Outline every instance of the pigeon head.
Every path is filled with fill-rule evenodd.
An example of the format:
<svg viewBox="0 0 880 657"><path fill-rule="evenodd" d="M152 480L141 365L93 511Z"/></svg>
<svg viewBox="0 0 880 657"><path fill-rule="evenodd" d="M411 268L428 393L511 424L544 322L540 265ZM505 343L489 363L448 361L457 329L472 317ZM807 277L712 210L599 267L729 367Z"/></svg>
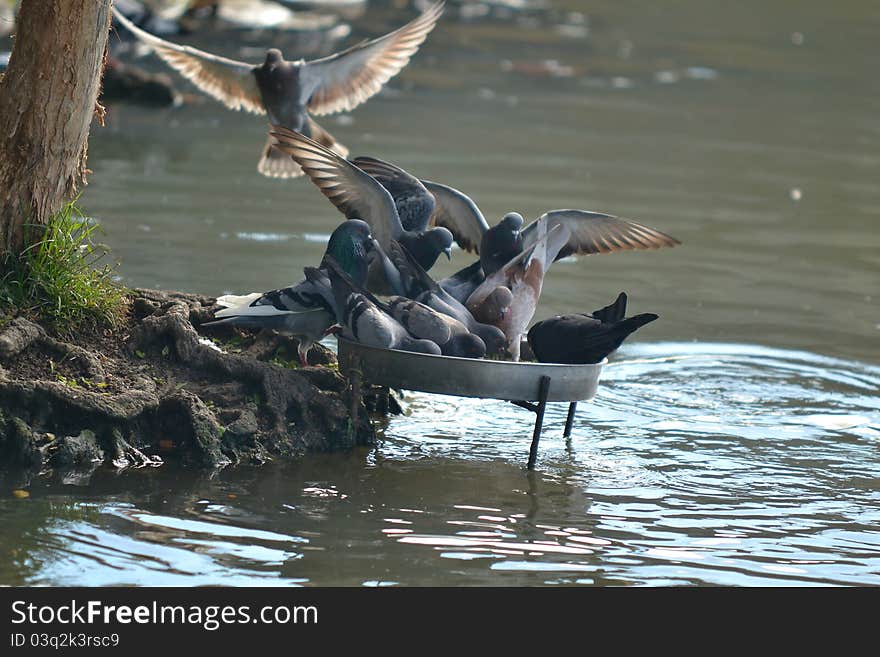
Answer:
<svg viewBox="0 0 880 657"><path fill-rule="evenodd" d="M483 341L485 349L485 355L490 356L497 356L506 354L507 340L504 334L498 327L486 324L477 324L473 329L475 334Z"/></svg>
<svg viewBox="0 0 880 657"><path fill-rule="evenodd" d="M441 351L437 344L427 339L413 339L401 347L403 350L433 355L441 355Z"/></svg>
<svg viewBox="0 0 880 657"><path fill-rule="evenodd" d="M520 213L512 212L505 215L499 223L499 225L506 229L517 233L522 227L525 221Z"/></svg>
<svg viewBox="0 0 880 657"><path fill-rule="evenodd" d="M452 245L454 241L454 236L446 227L435 227L427 233L429 242L437 251L438 255L443 252L450 261L451 255Z"/></svg>
<svg viewBox="0 0 880 657"><path fill-rule="evenodd" d="M269 67L273 67L283 62L284 61L282 53L279 49L275 48L270 48L266 53L266 57L264 66Z"/></svg>
<svg viewBox="0 0 880 657"><path fill-rule="evenodd" d="M371 235L369 225L364 221L353 219L344 222L334 230L331 236L324 257L325 261L328 256L334 259L341 269L353 279L356 284L363 285L366 280L368 265L368 254L375 249L375 242Z"/></svg>
<svg viewBox="0 0 880 657"><path fill-rule="evenodd" d="M400 237L399 241L419 265L426 271L430 270L441 253L445 253L449 258L454 239L452 233L444 227L436 227L421 233L415 233L405 234Z"/></svg>
<svg viewBox="0 0 880 657"><path fill-rule="evenodd" d="M472 333L464 333L459 335L454 336L446 345L447 355L459 357L479 359L484 357L487 352L486 344L480 337Z"/></svg>
<svg viewBox="0 0 880 657"><path fill-rule="evenodd" d="M513 300L513 295L510 289L505 286L498 286L488 295L481 305L481 320L489 323L493 325L497 325L503 321L510 310Z"/></svg>
<svg viewBox="0 0 880 657"><path fill-rule="evenodd" d="M512 212L505 215L500 222L485 232L481 240L480 249L480 258L484 272L488 276L496 271L522 251L522 236L520 232L524 222L522 215Z"/></svg>

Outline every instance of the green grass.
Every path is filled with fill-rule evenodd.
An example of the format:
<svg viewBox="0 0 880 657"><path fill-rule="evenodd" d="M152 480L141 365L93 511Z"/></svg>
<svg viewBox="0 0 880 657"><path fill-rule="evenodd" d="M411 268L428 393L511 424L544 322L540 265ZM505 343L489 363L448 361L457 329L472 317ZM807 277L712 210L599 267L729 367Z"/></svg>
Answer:
<svg viewBox="0 0 880 657"><path fill-rule="evenodd" d="M113 281L115 267L103 262L109 249L95 240L101 229L85 216L73 201L51 218L47 226L26 225L26 230L38 238L19 257L11 257L3 264L0 282L0 308L8 312L25 314L41 321L59 333L68 335L83 330L115 326L124 314L126 290Z"/></svg>

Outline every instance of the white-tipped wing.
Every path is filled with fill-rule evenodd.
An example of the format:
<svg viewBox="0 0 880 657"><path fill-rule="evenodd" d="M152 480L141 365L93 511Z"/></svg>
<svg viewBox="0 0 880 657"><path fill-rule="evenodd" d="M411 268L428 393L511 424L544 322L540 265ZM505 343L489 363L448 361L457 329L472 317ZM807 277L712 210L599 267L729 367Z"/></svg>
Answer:
<svg viewBox="0 0 880 657"><path fill-rule="evenodd" d="M272 293L262 293L257 292L246 295L224 295L216 299L217 304L225 307L213 315L217 319L232 317L272 317L322 311L321 307L301 307L294 303L289 306L282 305L275 300ZM277 292L273 294L277 297Z"/></svg>
<svg viewBox="0 0 880 657"><path fill-rule="evenodd" d="M680 244L677 239L649 227L611 215L580 210L555 210L546 213L528 225L522 232L524 249L528 249L538 238L539 226L542 222L546 223L548 232L556 225L562 225L570 232L570 236L557 255L556 259L575 254L592 254L631 250L655 249Z"/></svg>
<svg viewBox="0 0 880 657"><path fill-rule="evenodd" d="M254 65L218 56L187 46L178 45L159 38L139 28L126 18L114 6L113 11L115 18L137 37L139 41L153 48L159 57L202 90L233 110L243 110L256 114L265 114L258 85L252 72Z"/></svg>
<svg viewBox="0 0 880 657"><path fill-rule="evenodd" d="M369 224L372 235L384 249L404 231L391 195L373 178L343 158L312 140L300 134L279 126L273 126L270 135L276 139L275 147L291 156L327 198L349 219L361 219Z"/></svg>
<svg viewBox="0 0 880 657"><path fill-rule="evenodd" d="M230 294L217 297L216 301L217 305L223 306L225 308L234 308L240 306L246 306L263 296L263 293L257 292L256 292L245 295L236 295Z"/></svg>
<svg viewBox="0 0 880 657"><path fill-rule="evenodd" d="M314 89L309 95L308 110L315 115L323 115L353 109L377 93L384 84L404 68L432 30L443 11L445 2L441 0L417 18L401 28L374 40L365 42L331 56L305 63L301 74L308 88Z"/></svg>
<svg viewBox="0 0 880 657"><path fill-rule="evenodd" d="M294 315L321 311L324 309L318 308L299 311L285 310L279 309L272 305L250 305L245 305L226 308L214 314L215 319L219 319L231 317L251 317L256 318L261 317L266 318L287 315Z"/></svg>
<svg viewBox="0 0 880 657"><path fill-rule="evenodd" d="M430 224L445 227L451 231L455 240L464 251L479 253L479 248L483 235L489 228L488 224L476 204L466 195L451 187L429 181L421 181L434 197L435 203L435 209Z"/></svg>

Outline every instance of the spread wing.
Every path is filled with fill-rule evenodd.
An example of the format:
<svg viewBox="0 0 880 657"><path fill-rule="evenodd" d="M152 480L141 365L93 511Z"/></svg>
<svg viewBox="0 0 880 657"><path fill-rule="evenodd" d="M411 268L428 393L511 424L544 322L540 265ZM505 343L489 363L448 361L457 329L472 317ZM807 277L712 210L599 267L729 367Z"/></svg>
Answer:
<svg viewBox="0 0 880 657"><path fill-rule="evenodd" d="M461 192L451 187L429 181L421 181L434 197L435 203L435 208L431 224L445 227L450 230L459 246L466 251L479 253L479 249L483 234L490 228L481 212L472 199Z"/></svg>
<svg viewBox="0 0 880 657"><path fill-rule="evenodd" d="M422 231L426 229L435 207L435 202L433 197L419 180L401 168L377 158L363 156L350 160L353 164L374 178L392 195L402 223L405 229L413 231Z"/></svg>
<svg viewBox="0 0 880 657"><path fill-rule="evenodd" d="M548 233L554 225L562 225L570 231L570 236L557 255L556 260L574 254L585 254L608 253L625 250L653 249L680 244L679 240L647 226L611 215L580 210L555 210L546 213L528 225L522 232L524 251L538 240L540 222L546 222Z"/></svg>
<svg viewBox="0 0 880 657"><path fill-rule="evenodd" d="M418 17L406 25L384 36L360 44L328 57L308 62L304 65L301 75L313 89L307 107L312 114L321 115L351 110L377 93L384 84L404 68L426 38L443 12L445 1L435 4Z"/></svg>
<svg viewBox="0 0 880 657"><path fill-rule="evenodd" d="M139 28L113 7L113 12L116 19L137 37L139 41L153 48L156 54L168 64L204 92L218 100L231 110L243 110L256 114L266 114L253 72L254 65L218 56L187 46L182 46L166 41Z"/></svg>
<svg viewBox="0 0 880 657"><path fill-rule="evenodd" d="M274 147L292 157L320 190L348 219L361 219L369 224L373 236L386 251L391 240L397 238L403 231L392 197L376 180L343 158L314 141L300 134L276 125L269 132L275 139Z"/></svg>

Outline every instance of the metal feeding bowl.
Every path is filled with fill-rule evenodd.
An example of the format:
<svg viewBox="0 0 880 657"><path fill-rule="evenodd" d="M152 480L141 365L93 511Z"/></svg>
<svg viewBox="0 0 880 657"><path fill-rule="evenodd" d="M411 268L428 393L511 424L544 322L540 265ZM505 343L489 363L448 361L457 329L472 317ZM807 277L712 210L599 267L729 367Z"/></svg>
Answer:
<svg viewBox="0 0 880 657"><path fill-rule="evenodd" d="M569 437L577 402L590 399L596 394L600 373L607 359L599 363L582 365L502 361L441 356L366 346L338 336L338 367L351 383L353 394L353 413L359 401L361 379L375 385L392 388L448 395L505 400L537 413L528 467L534 466L546 402L570 402L564 437Z"/></svg>
<svg viewBox="0 0 880 657"><path fill-rule="evenodd" d="M359 370L365 379L371 383L392 388L466 397L535 401L540 400L540 383L543 376L550 377L551 381L546 401L560 402L589 400L595 395L601 370L607 360L594 364L578 365L504 361L441 356L366 346L340 337L338 341L338 359L340 371L346 375L353 369Z"/></svg>

